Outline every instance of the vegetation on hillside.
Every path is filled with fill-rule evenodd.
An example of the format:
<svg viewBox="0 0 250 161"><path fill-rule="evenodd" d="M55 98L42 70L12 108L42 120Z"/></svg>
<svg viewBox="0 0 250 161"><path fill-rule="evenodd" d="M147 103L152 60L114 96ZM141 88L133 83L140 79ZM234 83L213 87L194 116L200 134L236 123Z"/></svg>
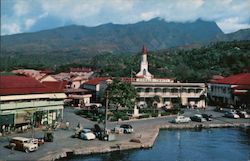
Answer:
<svg viewBox="0 0 250 161"><path fill-rule="evenodd" d="M205 82L209 80L212 75L221 75L226 76L237 73L244 72L250 72L250 41L242 41L238 42L234 41L235 42L222 42L209 45L209 46L191 50L170 50L154 52L149 52L148 55L149 67L149 71L156 77L172 77L184 82ZM124 76L131 77L131 71L139 71L140 66L141 54L139 53L135 55L121 57L110 54L101 55L96 57L91 60L91 65L97 69L103 69L98 73L102 76Z"/></svg>
<svg viewBox="0 0 250 161"><path fill-rule="evenodd" d="M196 49L187 50L179 49L171 49L152 52L148 52L149 70L155 77L171 77L184 82L199 82L208 81L212 75L218 75L229 76L227 75L243 72L250 72L250 41L233 41L231 42L220 42ZM58 53L51 55L29 55L8 56L0 55L0 70L4 71L9 71L16 68L30 68L39 69L50 68L57 72L65 71L72 67L90 67L94 69L98 76L111 76L115 77L119 76L124 77L134 77L134 73L140 70L141 53L125 55L108 53L100 55L97 55L91 58L85 58L81 55L74 54L68 55Z"/></svg>

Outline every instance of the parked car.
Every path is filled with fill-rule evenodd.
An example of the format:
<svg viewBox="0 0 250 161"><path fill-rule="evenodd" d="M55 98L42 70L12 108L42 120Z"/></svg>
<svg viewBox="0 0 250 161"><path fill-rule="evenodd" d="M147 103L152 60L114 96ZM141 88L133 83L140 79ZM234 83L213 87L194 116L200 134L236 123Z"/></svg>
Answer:
<svg viewBox="0 0 250 161"><path fill-rule="evenodd" d="M201 114L204 119L205 117L206 121L212 121L212 115L205 114Z"/></svg>
<svg viewBox="0 0 250 161"><path fill-rule="evenodd" d="M170 122L177 123L187 123L191 121L192 120L188 117L183 116L181 115L182 116L178 116L173 120Z"/></svg>
<svg viewBox="0 0 250 161"><path fill-rule="evenodd" d="M203 122L207 120L206 119L202 117L203 116L199 114L195 114L195 115L189 118L193 121L199 122Z"/></svg>
<svg viewBox="0 0 250 161"><path fill-rule="evenodd" d="M234 112L226 112L224 116L230 118L236 118L234 119L240 118L240 116Z"/></svg>
<svg viewBox="0 0 250 161"><path fill-rule="evenodd" d="M79 138L86 140L94 140L96 137L93 132L89 129L88 129L84 128L86 129L81 130L79 134Z"/></svg>
<svg viewBox="0 0 250 161"><path fill-rule="evenodd" d="M250 117L249 113L248 115L246 111L238 111L237 114L238 114L240 118L250 118Z"/></svg>
<svg viewBox="0 0 250 161"><path fill-rule="evenodd" d="M124 133L132 133L133 131L133 129L131 125L127 124L124 124L120 125L120 128L123 128Z"/></svg>
<svg viewBox="0 0 250 161"><path fill-rule="evenodd" d="M103 139L104 133L104 129L103 129L97 124L95 124L93 129L92 130L96 137L96 138L101 139Z"/></svg>
<svg viewBox="0 0 250 161"><path fill-rule="evenodd" d="M31 152L32 151L36 151L38 148L38 143L34 142L33 138L17 137L13 137L10 141L9 146L12 150L16 149L18 150L22 150L26 152L27 153Z"/></svg>

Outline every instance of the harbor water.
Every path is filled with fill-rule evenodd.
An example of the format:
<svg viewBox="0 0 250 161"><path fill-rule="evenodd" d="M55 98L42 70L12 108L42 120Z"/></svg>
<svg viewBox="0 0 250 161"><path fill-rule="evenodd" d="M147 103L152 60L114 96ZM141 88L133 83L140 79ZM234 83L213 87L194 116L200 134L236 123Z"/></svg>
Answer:
<svg viewBox="0 0 250 161"><path fill-rule="evenodd" d="M123 151L118 151L109 153L101 154L96 154L84 156L73 156L75 157L61 159L61 160L80 161L246 161L250 160L250 135L249 128L211 128L213 129L190 130L161 130L152 149L143 149Z"/></svg>

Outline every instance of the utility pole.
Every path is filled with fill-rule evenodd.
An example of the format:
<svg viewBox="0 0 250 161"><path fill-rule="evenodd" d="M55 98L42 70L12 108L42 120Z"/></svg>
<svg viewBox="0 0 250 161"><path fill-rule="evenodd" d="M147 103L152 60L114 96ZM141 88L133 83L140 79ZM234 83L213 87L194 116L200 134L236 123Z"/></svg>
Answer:
<svg viewBox="0 0 250 161"><path fill-rule="evenodd" d="M105 113L105 122L104 127L105 133L106 135L107 129L107 118L108 104L108 90L105 92L107 92L106 96L106 100Z"/></svg>

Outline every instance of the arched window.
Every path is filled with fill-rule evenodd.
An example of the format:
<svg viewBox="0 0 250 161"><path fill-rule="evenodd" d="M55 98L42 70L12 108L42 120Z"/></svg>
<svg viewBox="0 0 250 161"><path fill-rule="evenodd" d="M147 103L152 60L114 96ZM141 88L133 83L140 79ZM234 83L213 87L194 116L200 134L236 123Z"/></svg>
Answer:
<svg viewBox="0 0 250 161"><path fill-rule="evenodd" d="M170 91L170 89L168 88L164 88L163 91L165 93L169 93Z"/></svg>
<svg viewBox="0 0 250 161"><path fill-rule="evenodd" d="M161 92L163 91L159 88L156 88L154 89L155 93Z"/></svg>
<svg viewBox="0 0 250 161"><path fill-rule="evenodd" d="M171 93L178 93L178 89L176 88L172 88L171 91Z"/></svg>
<svg viewBox="0 0 250 161"><path fill-rule="evenodd" d="M146 75L146 69L143 69L143 75Z"/></svg>
<svg viewBox="0 0 250 161"><path fill-rule="evenodd" d="M148 93L153 91L153 89L151 88L146 88L145 92L146 91Z"/></svg>

